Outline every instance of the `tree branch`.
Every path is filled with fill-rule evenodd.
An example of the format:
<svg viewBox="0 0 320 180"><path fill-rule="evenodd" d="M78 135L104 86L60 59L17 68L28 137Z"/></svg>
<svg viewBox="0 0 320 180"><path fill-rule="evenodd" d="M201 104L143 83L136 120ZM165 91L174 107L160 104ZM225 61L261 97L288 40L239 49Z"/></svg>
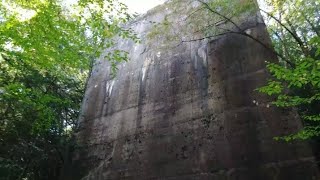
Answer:
<svg viewBox="0 0 320 180"><path fill-rule="evenodd" d="M286 26L278 19L271 14L266 11L262 9L259 10L261 11L273 19L280 25L285 28L285 30L291 34L291 35L299 45L303 52L307 57L308 52L307 54L304 44L300 38L298 37L296 33L295 33Z"/></svg>
<svg viewBox="0 0 320 180"><path fill-rule="evenodd" d="M211 12L218 15L219 16L225 19L231 23L236 27L238 31L242 31L242 29L233 21L229 18L222 14L217 11L213 10L207 3L202 1L203 0L196 0L201 3Z"/></svg>
<svg viewBox="0 0 320 180"><path fill-rule="evenodd" d="M225 35L230 34L235 34L244 36L249 38L255 41L265 48L273 53L277 56L284 60L286 62L292 67L295 67L295 64L277 52L271 47L268 46L264 43L258 39L244 32L228 31L227 32L215 35L203 37L201 38L188 40L186 41L181 41L181 43L180 44L185 42L189 42L200 41L206 39L208 39Z"/></svg>
<svg viewBox="0 0 320 180"><path fill-rule="evenodd" d="M194 11L191 13L185 18L184 19L183 21L185 21L189 18L193 16L194 14L203 9L205 9L205 7L201 7L203 8L199 8ZM181 21L180 20L180 22L181 22Z"/></svg>

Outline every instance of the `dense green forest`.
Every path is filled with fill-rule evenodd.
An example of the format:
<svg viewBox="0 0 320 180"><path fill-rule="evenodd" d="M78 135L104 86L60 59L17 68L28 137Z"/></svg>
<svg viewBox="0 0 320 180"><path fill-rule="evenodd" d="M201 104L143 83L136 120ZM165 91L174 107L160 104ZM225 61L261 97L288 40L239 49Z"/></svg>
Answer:
<svg viewBox="0 0 320 180"><path fill-rule="evenodd" d="M119 26L127 21L132 17L126 12L127 8L124 4L111 0L105 2L101 0L82 0L72 4L64 4L65 1L37 0L27 1L23 0L3 1L0 7L1 16L0 33L0 143L0 179L57 179L64 161L65 149L71 141L71 136L77 121L87 79L94 59L99 57L100 50L110 47L114 44L112 37L119 36L123 38L136 38L129 29L125 29ZM110 56L110 61L114 68L117 61L126 60L126 52L114 51Z"/></svg>
<svg viewBox="0 0 320 180"><path fill-rule="evenodd" d="M101 50L112 47L115 43L114 37L139 41L132 30L125 29L122 25L134 17L128 13L126 5L114 0L79 0L72 4L68 4L61 0L2 0L0 4L0 179L58 179L65 160L67 147L72 145L72 135L75 129L88 77L90 74L94 59L99 58ZM275 137L275 140L293 141L298 139L318 141L320 131L320 2L316 0L267 0L260 12L264 17L273 43L274 53L279 57L279 64L268 63L267 67L272 76L267 85L256 90L275 97L274 105L280 108L293 108L297 110L305 127L300 132L282 137ZM115 50L109 54L107 59L111 62L113 73L117 70L116 63L127 60L127 52ZM213 14L218 12L213 9L219 4L223 7L228 7L228 0L219 0L212 3L207 3L200 1L204 7L210 9ZM218 13L221 17L229 21L228 15Z"/></svg>

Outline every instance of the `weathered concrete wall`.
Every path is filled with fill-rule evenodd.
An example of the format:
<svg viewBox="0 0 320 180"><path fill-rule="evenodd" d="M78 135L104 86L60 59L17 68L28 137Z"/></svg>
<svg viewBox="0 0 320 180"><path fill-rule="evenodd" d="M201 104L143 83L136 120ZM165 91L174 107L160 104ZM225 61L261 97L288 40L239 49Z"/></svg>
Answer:
<svg viewBox="0 0 320 180"><path fill-rule="evenodd" d="M272 137L296 131L301 125L292 111L276 109L269 104L270 100L253 90L265 83L267 75L264 61L276 58L271 53L252 39L236 34L228 34L211 40L195 41L184 43L165 43L160 39L147 39L148 34L153 28L153 24L164 20L174 7L168 3L142 17L131 25L143 40L140 45L129 41L119 42L119 48L130 51L130 61L120 65L116 78L111 79L109 63L102 59L96 63L90 79L83 104L83 115L80 122L77 137L78 144L73 157L73 170L71 176L75 179L158 179L185 179L244 180L302 180L317 179L317 169L310 148L304 143L286 143L274 141ZM252 35L268 45L269 39L264 24L259 21L257 16L253 15L240 25Z"/></svg>

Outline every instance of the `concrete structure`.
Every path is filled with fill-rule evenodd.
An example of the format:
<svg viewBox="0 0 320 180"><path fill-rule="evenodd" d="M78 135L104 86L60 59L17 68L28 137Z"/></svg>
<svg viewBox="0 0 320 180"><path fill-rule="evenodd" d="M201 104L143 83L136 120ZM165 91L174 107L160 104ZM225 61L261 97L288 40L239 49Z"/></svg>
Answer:
<svg viewBox="0 0 320 180"><path fill-rule="evenodd" d="M170 41L168 37L176 32L183 34L179 20L187 17L178 11L185 9L191 10L200 6L200 4L181 0L178 5L171 1L154 9L130 25L138 34L142 40L142 44L135 44L130 41L120 41L118 47L129 52L130 62L120 64L116 78L111 79L109 62L102 59L96 63L90 79L83 104L83 114L79 124L79 131L77 135L77 145L73 157L72 179L104 180L109 179L130 179L141 180L145 179L188 180L202 179L225 180L305 180L318 179L318 171L310 148L304 143L286 143L274 141L273 137L296 131L302 126L293 111L276 109L270 105L270 99L253 90L264 85L268 76L265 67L265 60L276 59L270 51L252 39L235 33L230 33L210 39L180 43L179 39L187 41L187 35ZM241 19L240 28L267 45L271 45L265 27L258 15L252 13ZM165 32L159 25L156 30L153 22L174 22ZM193 38L201 38L205 34L197 34Z"/></svg>

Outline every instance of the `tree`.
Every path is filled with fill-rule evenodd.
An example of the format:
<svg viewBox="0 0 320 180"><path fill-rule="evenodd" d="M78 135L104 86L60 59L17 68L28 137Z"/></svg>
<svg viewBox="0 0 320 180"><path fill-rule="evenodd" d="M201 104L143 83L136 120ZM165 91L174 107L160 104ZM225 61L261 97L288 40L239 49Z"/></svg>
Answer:
<svg viewBox="0 0 320 180"><path fill-rule="evenodd" d="M268 29L270 33L276 52L281 55L279 58L280 64L269 63L268 68L274 78L269 80L268 85L257 89L263 93L275 96L276 100L272 103L276 106L284 108L296 108L303 122L304 128L295 134L291 134L277 139L283 139L287 141L297 139L309 139L320 135L320 35L319 2L314 0L305 0L283 1L271 0L266 2L272 8L272 12L262 11L266 16L266 20L269 25Z"/></svg>
<svg viewBox="0 0 320 180"><path fill-rule="evenodd" d="M93 61L99 57L101 50L112 47L115 43L114 37L129 38L138 41L132 30L122 27L132 16L126 12L127 6L114 0L80 0L71 5L65 4L66 1L38 0L27 1L23 0L4 0L0 5L0 89L0 179L57 179L64 160L65 148L71 141L71 136L77 120L87 78L90 73ZM115 50L107 55L114 72L116 69L116 64L127 59L127 52Z"/></svg>

